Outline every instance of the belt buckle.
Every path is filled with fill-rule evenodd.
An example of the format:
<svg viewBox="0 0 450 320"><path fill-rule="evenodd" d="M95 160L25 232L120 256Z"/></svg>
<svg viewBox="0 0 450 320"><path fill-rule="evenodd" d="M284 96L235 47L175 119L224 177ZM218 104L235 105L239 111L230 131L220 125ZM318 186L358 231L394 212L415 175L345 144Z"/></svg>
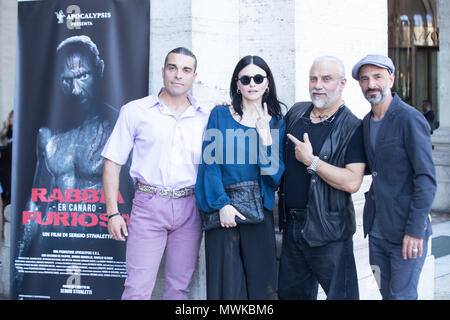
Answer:
<svg viewBox="0 0 450 320"><path fill-rule="evenodd" d="M161 189L159 193L160 196L163 196L172 197L173 191L169 189Z"/></svg>
<svg viewBox="0 0 450 320"><path fill-rule="evenodd" d="M190 195L190 189L184 188L185 189L174 190L173 195L174 198L181 198L186 197Z"/></svg>
<svg viewBox="0 0 450 320"><path fill-rule="evenodd" d="M157 190L155 187L150 186L138 183L138 189L144 192L151 194L156 194Z"/></svg>
<svg viewBox="0 0 450 320"><path fill-rule="evenodd" d="M177 190L173 190L173 194L172 197L175 198L179 198L184 197L184 189L181 189Z"/></svg>

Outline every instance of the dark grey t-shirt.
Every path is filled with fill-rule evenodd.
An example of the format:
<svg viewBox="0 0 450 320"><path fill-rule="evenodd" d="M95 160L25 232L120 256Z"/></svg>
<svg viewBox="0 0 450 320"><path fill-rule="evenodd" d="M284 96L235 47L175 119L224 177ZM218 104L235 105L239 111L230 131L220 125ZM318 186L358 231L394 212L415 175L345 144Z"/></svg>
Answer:
<svg viewBox="0 0 450 320"><path fill-rule="evenodd" d="M372 149L373 150L375 149L375 145L377 136L382 123L384 118L380 120L374 120L372 116L370 119L370 133L369 131L370 137L370 141Z"/></svg>

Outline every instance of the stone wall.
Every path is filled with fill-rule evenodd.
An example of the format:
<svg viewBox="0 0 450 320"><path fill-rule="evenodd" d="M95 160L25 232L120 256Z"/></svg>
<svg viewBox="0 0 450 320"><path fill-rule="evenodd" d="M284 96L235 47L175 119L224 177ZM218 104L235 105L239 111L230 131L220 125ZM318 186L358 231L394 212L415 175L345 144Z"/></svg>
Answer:
<svg viewBox="0 0 450 320"><path fill-rule="evenodd" d="M368 1L348 0L335 1L331 0L296 0L295 5L295 20L296 90L296 101L309 99L308 83L310 66L316 57L324 55L333 55L343 60L346 70L347 84L343 94L345 102L355 115L361 118L370 110L370 106L363 96L358 83L351 76L351 70L356 63L367 54L372 53L387 54L388 47L387 0Z"/></svg>
<svg viewBox="0 0 450 320"><path fill-rule="evenodd" d="M448 70L450 63L450 22L448 18L450 15L450 2L446 0L438 0L439 8L439 21L440 49L438 55L438 96L440 128L435 131L432 137L432 141L434 146L433 154L433 158L436 168L438 186L435 200L433 206L433 210L439 212L450 212L450 198L447 191L450 190L450 100L450 96L448 93L450 89L450 77Z"/></svg>
<svg viewBox="0 0 450 320"><path fill-rule="evenodd" d="M16 46L17 16L17 2L14 0L1 0L0 5L0 119L1 127L3 127L3 122L7 119L9 112L13 109L14 101L15 62Z"/></svg>
<svg viewBox="0 0 450 320"><path fill-rule="evenodd" d="M10 253L11 231L11 223L10 225L11 217L11 206L9 205L4 208L4 240L0 242L0 260L2 263L0 270L0 297L9 297L10 285L10 264L9 266L10 258Z"/></svg>
<svg viewBox="0 0 450 320"><path fill-rule="evenodd" d="M295 68L296 64L295 45L295 9L296 1L292 0L240 0L239 23L239 51L240 57L248 55L257 55L262 57L270 67L274 77L277 88L277 92L279 99L289 107L294 104L296 97L296 79Z"/></svg>

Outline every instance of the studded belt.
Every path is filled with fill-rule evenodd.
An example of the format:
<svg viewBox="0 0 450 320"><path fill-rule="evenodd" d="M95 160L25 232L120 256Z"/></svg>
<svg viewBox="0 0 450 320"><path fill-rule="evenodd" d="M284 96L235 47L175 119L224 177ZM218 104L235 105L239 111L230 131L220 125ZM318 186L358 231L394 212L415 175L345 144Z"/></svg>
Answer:
<svg viewBox="0 0 450 320"><path fill-rule="evenodd" d="M147 185L142 184L138 182L136 184L138 190L148 193L153 195L158 194L162 196L173 198L181 198L190 196L194 194L194 189L192 188L184 188L175 190L171 189L165 189Z"/></svg>

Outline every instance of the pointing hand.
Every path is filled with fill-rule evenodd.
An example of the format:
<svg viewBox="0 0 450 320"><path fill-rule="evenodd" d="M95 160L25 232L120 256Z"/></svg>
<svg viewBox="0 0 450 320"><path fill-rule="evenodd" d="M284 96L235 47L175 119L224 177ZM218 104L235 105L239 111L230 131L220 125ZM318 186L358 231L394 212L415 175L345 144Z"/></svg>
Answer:
<svg viewBox="0 0 450 320"><path fill-rule="evenodd" d="M313 149L307 133L304 133L303 140L304 138L304 142L302 142L292 135L287 133L287 137L294 143L295 149L295 155L297 160L307 166L310 166L312 162L314 157L313 153Z"/></svg>

